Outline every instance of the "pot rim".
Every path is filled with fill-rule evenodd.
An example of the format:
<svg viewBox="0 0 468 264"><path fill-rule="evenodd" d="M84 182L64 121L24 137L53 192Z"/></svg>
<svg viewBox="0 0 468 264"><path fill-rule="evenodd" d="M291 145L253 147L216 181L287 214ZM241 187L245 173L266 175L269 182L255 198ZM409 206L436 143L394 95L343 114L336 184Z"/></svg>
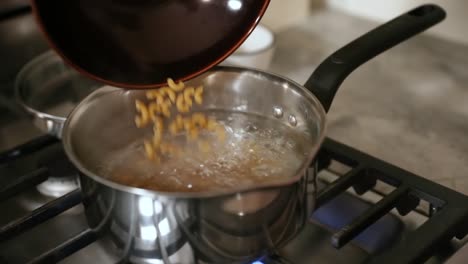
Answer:
<svg viewBox="0 0 468 264"><path fill-rule="evenodd" d="M58 123L63 123L67 119L64 116L54 115L37 109L29 105L26 101L23 95L24 85L25 80L26 82L26 76L32 71L39 67L46 62L52 62L55 60L60 60L60 57L53 52L51 49L42 53L24 65L16 76L14 94L15 98L22 108L30 114L41 119L51 120Z"/></svg>
<svg viewBox="0 0 468 264"><path fill-rule="evenodd" d="M235 188L226 190L191 192L168 192L152 190L124 185L107 179L87 169L81 162L73 150L71 139L71 132L70 124L83 105L87 104L89 99L96 93L102 93L106 87L111 90L106 93L119 92L120 89L109 86L104 86L94 91L78 104L69 115L64 124L62 135L62 142L66 155L79 171L81 176L88 177L97 182L113 189L129 193L151 197L160 197L164 196L168 197L189 198L207 198L219 196L224 196L266 189L277 188L291 185L299 181L305 174L311 163L316 156L325 138L327 129L326 112L322 104L314 94L302 85L285 77L272 73L252 68L231 66L216 66L208 71L207 73L215 71L232 71L240 73L249 72L267 77L273 81L288 82L290 89L296 90L310 102L315 108L322 120L317 120L321 128L313 146L311 148L307 157L295 175L283 181L260 185Z"/></svg>

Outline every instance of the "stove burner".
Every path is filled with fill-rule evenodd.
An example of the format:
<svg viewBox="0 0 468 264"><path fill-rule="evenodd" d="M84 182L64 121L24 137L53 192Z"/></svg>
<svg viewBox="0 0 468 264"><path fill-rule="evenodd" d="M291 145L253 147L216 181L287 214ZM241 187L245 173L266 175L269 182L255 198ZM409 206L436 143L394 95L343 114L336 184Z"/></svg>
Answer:
<svg viewBox="0 0 468 264"><path fill-rule="evenodd" d="M78 188L79 187L78 178L78 174L72 163L67 158L60 144L50 147L47 151L48 153L42 158L38 160L38 167L44 167L48 169L49 175L48 179L40 184L36 187L39 192L44 195L57 198L62 196Z"/></svg>
<svg viewBox="0 0 468 264"><path fill-rule="evenodd" d="M421 263L435 255L440 256L440 246L455 243L454 236L461 240L467 233L466 223L468 219L468 197L332 140L326 139L318 156L318 170L324 173L329 172L331 162L337 162L348 166L349 170L320 190L316 199L317 209L298 237L283 248L278 250L278 256L269 256L252 263L259 264L275 264L330 263L330 256L335 256L340 263L376 263L380 264L401 263ZM82 213L71 216L63 213L72 208L79 208L83 198L78 188L58 198L49 197L50 201L24 215L0 227L1 258L22 259L14 263L56 263L68 256L78 256L75 263L95 263L97 258L102 258L103 252L101 230L89 228ZM14 160L18 164L25 164L16 160L37 151L40 157L35 157L32 170L12 179L0 188L0 201L19 198L34 187L50 195L57 195L61 191L70 190L72 185L76 183L77 173L64 154L60 144L52 144L39 138L24 146L0 154L0 164ZM392 214L388 213L395 208L397 213L403 216L416 209L420 201L428 204L427 220L413 230L409 230L391 246L369 238L370 233L381 233L378 225ZM349 204L350 199L339 199L351 187L360 195L372 189L378 180L394 187L393 191L387 194L383 194L383 198L357 210L355 215L348 215L354 219L346 221L330 222L325 219L332 212L344 213L339 201L345 201ZM38 236L29 237L33 242L24 239L22 233L37 231L43 235L50 230L58 231L51 239L57 238L52 247L42 251L33 251L41 244L50 239ZM136 262L161 263L161 259L149 258L136 259L125 250L118 263ZM37 142L47 146L48 148L36 149ZM98 254L93 254L88 251L92 245ZM51 224L48 228L44 229L34 227ZM8 243L14 239L19 239L22 243ZM385 229L392 235L399 230L390 232L385 224ZM365 243L371 243L374 247L364 247ZM17 244L29 250L17 249ZM77 220L70 225L72 219Z"/></svg>
<svg viewBox="0 0 468 264"><path fill-rule="evenodd" d="M79 186L78 182L76 177L67 177L63 178L49 177L47 180L37 186L37 190L42 194L48 196L57 198L62 196L78 188Z"/></svg>

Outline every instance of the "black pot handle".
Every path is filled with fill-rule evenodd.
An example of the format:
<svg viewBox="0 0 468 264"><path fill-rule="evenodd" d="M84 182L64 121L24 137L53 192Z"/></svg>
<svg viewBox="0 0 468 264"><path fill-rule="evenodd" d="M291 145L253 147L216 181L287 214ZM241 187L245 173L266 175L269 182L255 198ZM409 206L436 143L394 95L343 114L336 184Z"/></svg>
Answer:
<svg viewBox="0 0 468 264"><path fill-rule="evenodd" d="M312 92L320 101L327 112L340 85L349 74L361 65L383 52L393 47L407 39L429 28L443 20L446 15L445 11L440 7L432 4L426 4L418 7L376 28L343 47L331 55L319 65L307 81L304 86Z"/></svg>

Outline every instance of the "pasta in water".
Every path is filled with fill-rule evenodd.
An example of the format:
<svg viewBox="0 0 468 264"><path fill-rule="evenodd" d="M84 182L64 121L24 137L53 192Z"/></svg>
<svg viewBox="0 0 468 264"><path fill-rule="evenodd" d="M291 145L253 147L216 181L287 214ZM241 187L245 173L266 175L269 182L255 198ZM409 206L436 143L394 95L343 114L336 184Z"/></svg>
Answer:
<svg viewBox="0 0 468 264"><path fill-rule="evenodd" d="M280 122L275 118L266 118L258 115L239 112L213 110L202 113L195 113L187 114L174 112L170 121L161 116L165 125L162 130L158 130L148 125L147 129L149 133L155 135L155 140L150 137L143 144L141 139L127 145L120 151L116 151L109 159L109 163L105 166L108 170L104 175L119 183L124 185L166 192L193 192L223 190L228 190L265 184L281 182L297 174L309 152L312 142L309 137L289 126ZM163 130L162 138L158 132Z"/></svg>
<svg viewBox="0 0 468 264"><path fill-rule="evenodd" d="M194 192L233 189L283 181L294 175L298 175L304 159L309 153L313 138L282 122L276 118L270 118L252 113L219 109L210 109L204 105L204 86L193 86L168 79L167 86L156 90L147 91L141 99L134 101L136 114L134 124L141 131L143 136L130 143L109 157L109 164L104 164L105 171L101 174L122 185L167 192Z"/></svg>

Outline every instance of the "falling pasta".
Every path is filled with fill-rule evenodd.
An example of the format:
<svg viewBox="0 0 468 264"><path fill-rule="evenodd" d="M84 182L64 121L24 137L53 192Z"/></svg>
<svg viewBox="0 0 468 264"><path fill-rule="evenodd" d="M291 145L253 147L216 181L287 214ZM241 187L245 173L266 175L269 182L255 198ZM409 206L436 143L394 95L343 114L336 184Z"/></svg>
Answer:
<svg viewBox="0 0 468 264"><path fill-rule="evenodd" d="M147 104L139 100L134 101L137 114L135 121L136 128L143 128L148 126L151 121L153 125L153 133L152 140L144 140L143 144L147 158L152 161L159 162L162 155L178 155L182 152L176 146L164 141L163 136L166 128L171 136L175 136L184 133L186 137L187 141L195 142L201 152L206 153L212 149L208 141L198 138L203 131L213 132L217 137L217 139L223 141L225 138L225 132L224 127L214 120L207 117L202 113L197 112L191 113L194 104L199 105L203 104L203 86L193 87L192 86L186 87L182 81L177 83L168 77L167 86L154 90L146 91ZM173 110L177 114L165 128L166 122L172 115Z"/></svg>

